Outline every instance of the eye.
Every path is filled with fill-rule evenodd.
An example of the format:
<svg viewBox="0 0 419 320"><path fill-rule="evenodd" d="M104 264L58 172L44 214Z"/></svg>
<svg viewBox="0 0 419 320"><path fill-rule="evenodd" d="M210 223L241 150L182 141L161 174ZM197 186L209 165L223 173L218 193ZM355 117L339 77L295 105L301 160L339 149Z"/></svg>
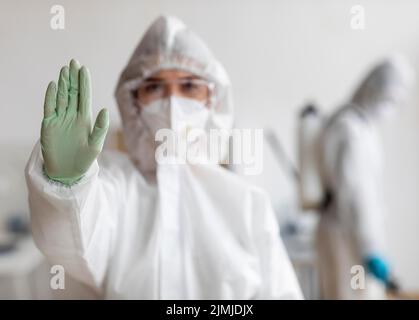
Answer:
<svg viewBox="0 0 419 320"><path fill-rule="evenodd" d="M181 83L181 88L183 92L193 92L198 90L200 86L196 83L193 81L185 81Z"/></svg>
<svg viewBox="0 0 419 320"><path fill-rule="evenodd" d="M149 94L150 94L160 91L162 87L162 85L158 83L148 83L143 86L144 93Z"/></svg>

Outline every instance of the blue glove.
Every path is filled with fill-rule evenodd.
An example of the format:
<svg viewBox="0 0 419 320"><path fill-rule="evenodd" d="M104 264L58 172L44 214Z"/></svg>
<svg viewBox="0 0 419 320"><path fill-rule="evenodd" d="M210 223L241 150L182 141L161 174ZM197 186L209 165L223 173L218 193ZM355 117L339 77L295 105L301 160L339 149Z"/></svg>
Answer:
<svg viewBox="0 0 419 320"><path fill-rule="evenodd" d="M385 283L387 285L390 281L391 274L389 265L388 264L383 258L377 255L371 254L373 255L368 255L366 259L365 260L365 264L367 268L368 271L372 274L378 279Z"/></svg>

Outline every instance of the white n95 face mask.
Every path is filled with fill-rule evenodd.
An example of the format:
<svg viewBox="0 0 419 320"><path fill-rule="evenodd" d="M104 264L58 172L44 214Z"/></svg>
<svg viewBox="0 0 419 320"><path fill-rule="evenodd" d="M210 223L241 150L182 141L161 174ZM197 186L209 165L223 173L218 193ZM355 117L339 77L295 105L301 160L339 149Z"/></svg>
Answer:
<svg viewBox="0 0 419 320"><path fill-rule="evenodd" d="M201 102L191 99L174 96L167 97L168 98L157 100L143 107L141 114L141 118L154 136L159 129L171 129L178 133L192 128L205 129L210 115L209 109Z"/></svg>
<svg viewBox="0 0 419 320"><path fill-rule="evenodd" d="M183 163L187 162L200 161L206 158L207 152L207 126L210 115L209 109L201 102L191 99L174 96L168 98L157 100L143 107L141 115L142 119L149 130L154 143L157 149L155 154L156 160L161 163L163 158L174 156Z"/></svg>

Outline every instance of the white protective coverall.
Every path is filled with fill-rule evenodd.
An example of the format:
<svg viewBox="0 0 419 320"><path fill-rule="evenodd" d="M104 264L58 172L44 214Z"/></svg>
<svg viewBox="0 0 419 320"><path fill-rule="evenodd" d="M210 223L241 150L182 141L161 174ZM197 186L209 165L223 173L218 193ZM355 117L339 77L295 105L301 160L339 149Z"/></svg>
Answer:
<svg viewBox="0 0 419 320"><path fill-rule="evenodd" d="M380 180L382 165L381 146L378 139L376 123L382 114L400 106L406 98L412 75L406 63L400 56L385 61L374 68L363 81L348 104L339 109L329 120L322 134L321 167L325 187L329 191L330 203L323 209L318 230L318 240L320 283L322 297L326 299L379 299L385 297L384 286L366 273L365 289L361 290L355 276L359 275L357 266L362 266L365 258L372 254L383 255L384 247L382 201L380 190Z"/></svg>
<svg viewBox="0 0 419 320"><path fill-rule="evenodd" d="M77 184L67 187L48 180L42 170L43 161L39 143L35 147L26 169L33 235L37 245L52 263L64 266L66 272L76 279L94 288L106 298L133 299L293 299L302 297L292 266L282 243L270 201L265 193L215 163L211 164L156 165L154 157L154 139L144 125L132 94L139 83L153 73L163 69L177 69L191 72L216 83L209 128L227 128L231 126L232 113L231 90L229 80L224 70L201 40L176 18L163 16L157 19L147 31L122 74L116 90L116 96L123 122L125 138L129 156L116 152L105 151Z"/></svg>

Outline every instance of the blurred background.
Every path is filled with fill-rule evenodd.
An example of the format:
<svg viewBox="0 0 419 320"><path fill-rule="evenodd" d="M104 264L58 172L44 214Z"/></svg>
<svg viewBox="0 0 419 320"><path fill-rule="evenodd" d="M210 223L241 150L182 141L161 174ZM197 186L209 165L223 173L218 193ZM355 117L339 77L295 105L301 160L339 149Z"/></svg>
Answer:
<svg viewBox="0 0 419 320"><path fill-rule="evenodd" d="M104 107L110 108L112 129L116 132L121 124L113 93L119 75L146 28L160 14L176 15L201 36L226 68L233 84L237 126L244 128L271 128L278 139L288 160L296 164L298 112L307 101L314 101L324 113L329 113L347 100L369 67L379 59L396 52L406 55L418 73L419 69L419 3L415 1L342 1L230 0L222 1L170 0L72 1L39 1L5 0L0 3L0 70L2 75L0 89L0 220L0 298L73 298L92 297L84 288L69 281L66 290L49 290L49 268L27 235L28 209L23 171L33 146L39 138L44 93L48 82L57 78L60 67L74 57L89 67L92 75L94 114ZM404 288L409 291L419 291L419 196L419 124L418 91L415 87L413 97L393 121L386 122L380 127L385 155L384 195L385 203L385 232L389 257L393 262ZM265 188L271 196L280 221L286 224L282 230L288 230L290 217L297 213L297 228L311 228L317 218L310 212L299 213L295 183L278 162L269 146L265 142L263 171L261 175L244 177ZM310 267L310 252L302 255L291 244L288 248L299 273L301 284L308 298L317 298L315 270ZM53 30L50 26L52 6L58 4L65 8L65 29ZM365 29L351 29L351 7L361 5L365 10Z"/></svg>

